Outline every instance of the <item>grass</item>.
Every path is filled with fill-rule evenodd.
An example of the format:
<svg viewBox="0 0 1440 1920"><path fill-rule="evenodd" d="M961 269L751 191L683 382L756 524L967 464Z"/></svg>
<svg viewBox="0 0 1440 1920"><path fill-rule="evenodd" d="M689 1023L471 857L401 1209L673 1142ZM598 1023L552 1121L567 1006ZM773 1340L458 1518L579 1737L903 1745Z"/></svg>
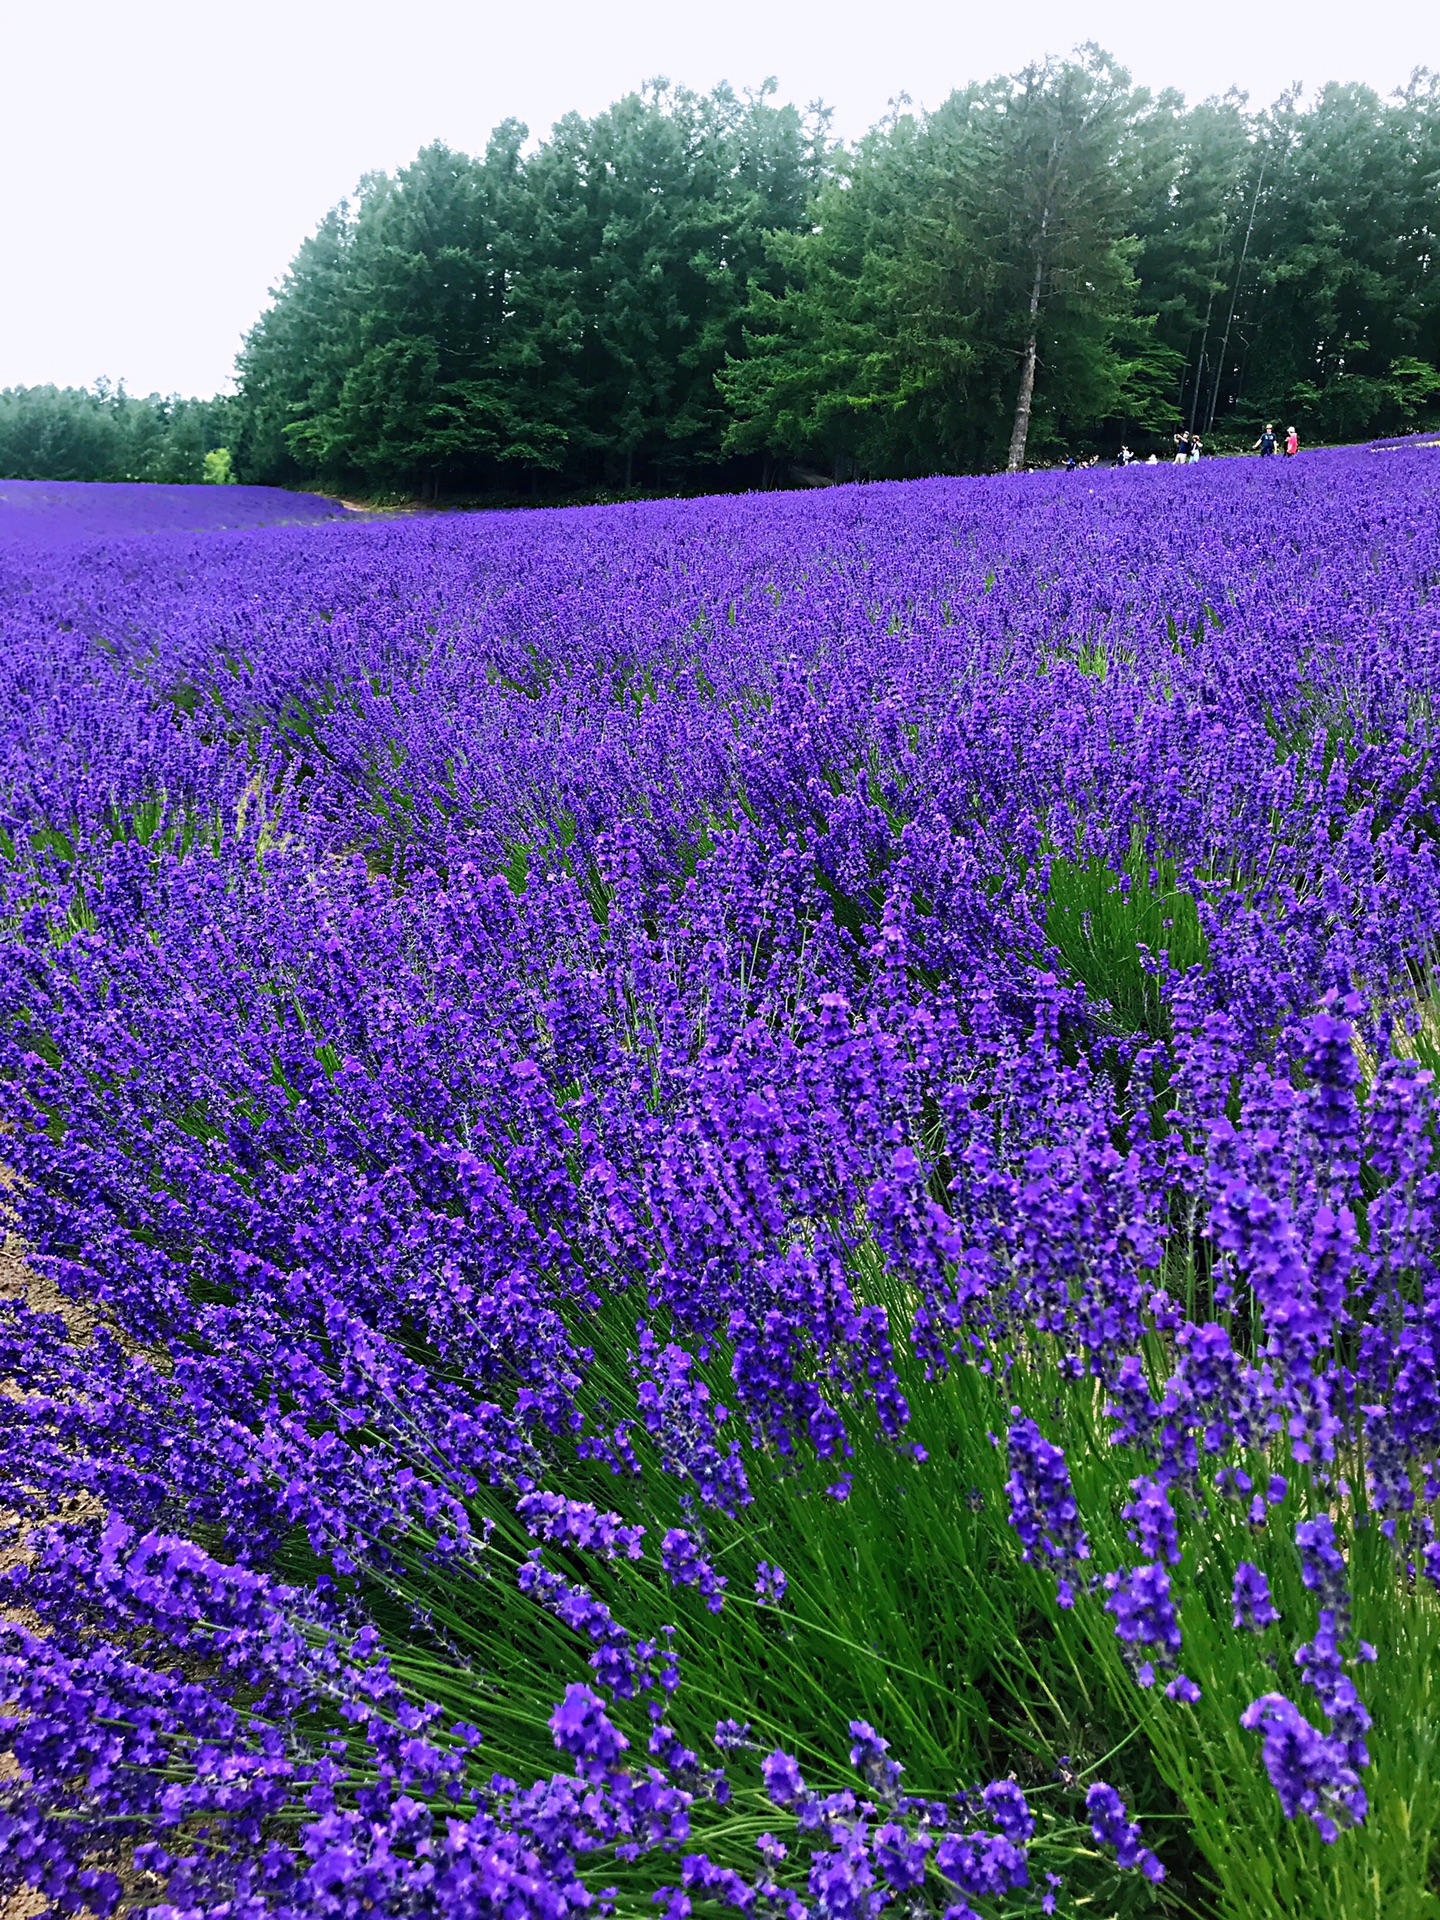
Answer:
<svg viewBox="0 0 1440 1920"><path fill-rule="evenodd" d="M1174 861L1164 856L1150 857L1136 845L1119 872L1099 858L1052 857L1045 923L1046 938L1067 970L1085 984L1101 1023L1118 1032L1144 1031L1159 1039L1170 1037L1164 987L1164 969L1182 973L1192 966L1207 966L1210 953L1193 894L1177 885Z"/></svg>

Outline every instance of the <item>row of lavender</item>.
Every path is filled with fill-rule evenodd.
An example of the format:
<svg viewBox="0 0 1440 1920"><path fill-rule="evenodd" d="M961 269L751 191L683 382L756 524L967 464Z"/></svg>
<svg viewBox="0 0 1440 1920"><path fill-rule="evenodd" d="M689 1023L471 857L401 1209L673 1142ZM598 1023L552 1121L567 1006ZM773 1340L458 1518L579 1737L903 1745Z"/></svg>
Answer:
<svg viewBox="0 0 1440 1920"><path fill-rule="evenodd" d="M209 526L192 496L168 533L34 511L0 554L4 1153L30 1261L93 1317L85 1339L23 1300L3 1308L8 1726L0 1874L40 1885L60 1910L131 1903L188 1914L569 1913L597 1904L854 1917L890 1906L992 1914L1071 1901L1256 1913L1431 1913L1435 1460L1440 1419L1430 956L1440 916L1430 705L1440 668L1440 453L1425 447L1196 470L875 487L810 496L355 526L282 499L287 525ZM1115 1787L1169 1828L1142 1840Z"/></svg>

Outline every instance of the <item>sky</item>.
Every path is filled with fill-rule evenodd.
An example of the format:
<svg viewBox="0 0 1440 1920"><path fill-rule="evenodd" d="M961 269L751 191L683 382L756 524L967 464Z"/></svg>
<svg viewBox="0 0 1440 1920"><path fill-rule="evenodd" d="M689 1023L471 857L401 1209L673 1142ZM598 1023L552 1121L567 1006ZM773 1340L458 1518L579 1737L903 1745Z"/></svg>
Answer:
<svg viewBox="0 0 1440 1920"><path fill-rule="evenodd" d="M1295 81L1311 92L1330 79L1360 80L1388 93L1418 65L1440 66L1440 9L1430 0L1207 0L1203 7L1162 0L734 0L422 0L244 0L0 0L0 386L123 379L132 392L212 393L227 388L240 342L307 231L369 171L395 169L432 138L474 152L503 117L520 117L537 137L568 109L588 114L656 75L703 90L725 79L740 89L776 77L781 98L830 104L837 134L858 137L902 91L920 106L934 106L953 88L1094 39L1150 87L1176 86L1192 100L1239 85L1261 104Z"/></svg>

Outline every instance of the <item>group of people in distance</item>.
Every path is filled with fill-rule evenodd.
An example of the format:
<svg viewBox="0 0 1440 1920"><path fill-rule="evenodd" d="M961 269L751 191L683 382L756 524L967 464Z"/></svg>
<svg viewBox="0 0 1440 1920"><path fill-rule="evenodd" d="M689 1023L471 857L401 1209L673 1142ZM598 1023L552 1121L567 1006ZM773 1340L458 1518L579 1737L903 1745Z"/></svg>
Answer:
<svg viewBox="0 0 1440 1920"><path fill-rule="evenodd" d="M1262 457L1276 454L1278 447L1277 435L1273 423L1266 423L1261 435L1254 444L1253 450L1258 450ZM1299 442L1296 428L1292 425L1287 428L1283 452L1286 457L1292 457L1298 453Z"/></svg>
<svg viewBox="0 0 1440 1920"><path fill-rule="evenodd" d="M1190 429L1182 428L1173 435L1175 449L1174 464L1193 464L1200 460L1204 444L1199 434ZM1273 423L1268 423L1253 448L1263 456L1275 455L1281 448ZM1121 445L1115 464L1122 467L1137 464L1160 465L1159 456L1152 452L1144 461L1126 445ZM1284 457L1292 457L1299 452L1298 431L1293 425L1287 428L1283 448ZM1099 456L1095 455L1088 461L1077 461L1073 455L1067 455L1064 464L1065 470L1072 471L1082 466L1098 464Z"/></svg>

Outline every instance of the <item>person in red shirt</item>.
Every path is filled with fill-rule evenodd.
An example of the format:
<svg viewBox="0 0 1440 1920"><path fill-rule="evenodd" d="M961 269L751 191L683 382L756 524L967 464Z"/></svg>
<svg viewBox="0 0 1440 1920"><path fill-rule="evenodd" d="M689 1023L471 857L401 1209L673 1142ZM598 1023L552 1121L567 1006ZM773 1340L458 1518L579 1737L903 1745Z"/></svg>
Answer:
<svg viewBox="0 0 1440 1920"><path fill-rule="evenodd" d="M1294 457L1298 452L1298 434L1296 428L1292 425L1287 430L1284 452L1286 457Z"/></svg>

